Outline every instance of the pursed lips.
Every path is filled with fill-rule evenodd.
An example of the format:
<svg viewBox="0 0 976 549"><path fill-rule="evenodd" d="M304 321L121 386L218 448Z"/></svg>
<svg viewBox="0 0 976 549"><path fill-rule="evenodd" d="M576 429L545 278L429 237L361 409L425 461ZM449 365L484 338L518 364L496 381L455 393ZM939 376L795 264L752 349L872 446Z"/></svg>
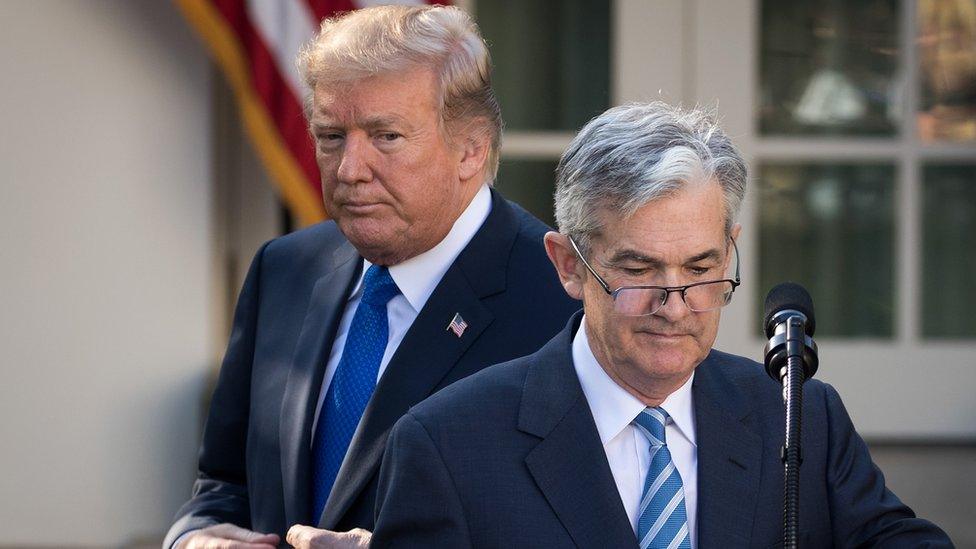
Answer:
<svg viewBox="0 0 976 549"><path fill-rule="evenodd" d="M340 203L340 207L343 209L353 213L367 213L380 207L384 203L380 202L356 201L345 201Z"/></svg>
<svg viewBox="0 0 976 549"><path fill-rule="evenodd" d="M648 336L664 339L678 339L682 337L688 336L691 334L683 333L664 332L660 332L649 330L641 330L638 332Z"/></svg>

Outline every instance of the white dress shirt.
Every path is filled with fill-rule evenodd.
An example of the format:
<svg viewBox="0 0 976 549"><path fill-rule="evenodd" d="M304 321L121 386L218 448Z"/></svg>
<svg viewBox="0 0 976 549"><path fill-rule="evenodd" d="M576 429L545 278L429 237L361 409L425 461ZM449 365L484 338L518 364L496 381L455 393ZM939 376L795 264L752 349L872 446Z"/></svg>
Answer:
<svg viewBox="0 0 976 549"><path fill-rule="evenodd" d="M572 353L574 366L593 416L620 496L635 533L637 529L639 503L641 499L646 475L650 466L649 440L631 423L646 406L614 381L599 364L592 352L586 333L586 319L585 314L573 342ZM691 386L694 374L660 405L671 417L665 428L666 442L683 484L691 547L695 549L697 538L696 522L697 514L697 454Z"/></svg>
<svg viewBox="0 0 976 549"><path fill-rule="evenodd" d="M443 276L457 257L470 241L484 222L491 210L491 198L489 189L486 184L478 192L458 218L451 229L442 241L429 250L389 268L389 273L401 292L387 303L387 309L389 328L387 345L377 375L379 380L403 338ZM327 363L316 410L312 431L313 439L321 408L343 352L351 323L362 296L362 280L371 263L363 259L363 267L360 277L347 301L345 309L340 321Z"/></svg>

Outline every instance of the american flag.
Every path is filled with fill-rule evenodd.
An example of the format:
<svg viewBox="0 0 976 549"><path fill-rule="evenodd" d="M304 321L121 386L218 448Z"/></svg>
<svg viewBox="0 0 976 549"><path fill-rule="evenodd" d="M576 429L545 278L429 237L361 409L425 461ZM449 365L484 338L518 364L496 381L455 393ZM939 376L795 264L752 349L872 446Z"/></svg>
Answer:
<svg viewBox="0 0 976 549"><path fill-rule="evenodd" d="M468 326L466 322L459 313L456 313L446 329L448 329L454 332L456 336L460 338Z"/></svg>

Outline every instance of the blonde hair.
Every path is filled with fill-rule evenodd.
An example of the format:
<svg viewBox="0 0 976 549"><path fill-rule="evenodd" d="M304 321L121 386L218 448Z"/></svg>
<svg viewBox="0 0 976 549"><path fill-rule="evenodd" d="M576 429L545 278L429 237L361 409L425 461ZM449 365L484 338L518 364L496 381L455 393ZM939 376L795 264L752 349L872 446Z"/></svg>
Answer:
<svg viewBox="0 0 976 549"><path fill-rule="evenodd" d="M452 6L380 6L357 10L323 21L319 32L300 52L298 60L299 70L310 89L322 82L333 83L354 81L376 75L401 72L418 66L430 68L438 78L440 118L449 140L462 132L473 132L488 138L490 145L485 169L488 180L493 181L497 171L502 127L500 108L491 85L491 68L488 50L476 24L463 10Z"/></svg>

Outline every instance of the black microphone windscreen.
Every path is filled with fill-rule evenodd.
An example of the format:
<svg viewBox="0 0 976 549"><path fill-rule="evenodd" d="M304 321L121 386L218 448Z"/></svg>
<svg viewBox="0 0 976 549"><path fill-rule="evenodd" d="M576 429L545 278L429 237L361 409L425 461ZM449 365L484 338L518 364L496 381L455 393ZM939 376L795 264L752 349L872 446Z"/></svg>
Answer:
<svg viewBox="0 0 976 549"><path fill-rule="evenodd" d="M807 318L805 329L806 334L812 337L815 330L815 319L812 298L804 287L798 284L790 282L783 282L772 288L765 299L764 330L767 338L772 337L775 326L771 325L772 318L779 312L792 309L803 313Z"/></svg>

